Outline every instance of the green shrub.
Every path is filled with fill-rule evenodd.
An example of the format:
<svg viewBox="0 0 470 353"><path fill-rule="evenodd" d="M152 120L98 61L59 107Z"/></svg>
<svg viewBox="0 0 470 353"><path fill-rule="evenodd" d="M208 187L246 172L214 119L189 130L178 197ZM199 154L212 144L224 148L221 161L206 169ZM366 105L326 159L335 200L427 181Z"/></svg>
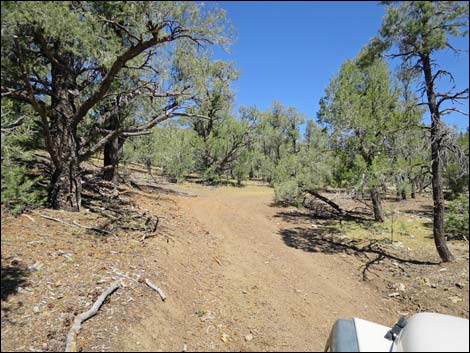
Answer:
<svg viewBox="0 0 470 353"><path fill-rule="evenodd" d="M284 203L293 204L300 206L300 201L301 191L296 180L290 180L276 184L274 188L275 196L275 201Z"/></svg>
<svg viewBox="0 0 470 353"><path fill-rule="evenodd" d="M42 205L45 201L45 190L38 188L36 183L41 177L31 177L29 173L31 167L32 157L31 149L38 143L33 129L34 123L32 116L27 116L28 112L22 110L6 99L2 99L1 114L2 126L7 125L21 116L25 116L23 124L20 125L1 134L1 203L14 214L20 213L27 208L36 207Z"/></svg>
<svg viewBox="0 0 470 353"><path fill-rule="evenodd" d="M14 214L18 214L22 212L27 208L36 207L42 205L45 201L45 191L43 190L34 188L35 184L40 178L40 177L32 179L26 175L27 170L25 166L8 164L2 164L1 173L1 203L9 209Z"/></svg>
<svg viewBox="0 0 470 353"><path fill-rule="evenodd" d="M446 214L446 232L449 236L451 238L462 236L468 236L469 230L469 194L467 193L465 194L461 194L452 201L448 202L448 210Z"/></svg>

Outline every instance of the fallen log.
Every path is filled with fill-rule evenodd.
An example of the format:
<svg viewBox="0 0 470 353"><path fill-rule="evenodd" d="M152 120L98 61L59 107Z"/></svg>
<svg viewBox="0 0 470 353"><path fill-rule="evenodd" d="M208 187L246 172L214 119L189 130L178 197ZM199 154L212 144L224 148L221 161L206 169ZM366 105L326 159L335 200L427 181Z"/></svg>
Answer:
<svg viewBox="0 0 470 353"><path fill-rule="evenodd" d="M341 207L331 200L323 196L316 191L314 190L305 190L305 192L306 192L317 198L330 206L334 209L341 215L345 215L347 212L342 209Z"/></svg>
<svg viewBox="0 0 470 353"><path fill-rule="evenodd" d="M121 283L119 279L118 281L116 281L103 292L98 298L89 310L83 313L76 316L70 329L67 335L67 340L66 345L65 352L77 352L77 337L80 331L82 323L90 318L95 315L107 297L116 290L121 287Z"/></svg>

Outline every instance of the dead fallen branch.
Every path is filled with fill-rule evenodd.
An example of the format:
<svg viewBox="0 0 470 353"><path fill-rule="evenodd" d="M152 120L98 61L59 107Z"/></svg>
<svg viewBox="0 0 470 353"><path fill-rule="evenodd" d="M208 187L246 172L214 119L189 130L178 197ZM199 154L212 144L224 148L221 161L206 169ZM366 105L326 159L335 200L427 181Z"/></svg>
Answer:
<svg viewBox="0 0 470 353"><path fill-rule="evenodd" d="M164 300L165 302L166 297L162 290L151 282L146 277L145 279L145 283L151 288L157 292L160 296L163 302Z"/></svg>
<svg viewBox="0 0 470 353"><path fill-rule="evenodd" d="M316 191L314 190L305 190L306 193L310 194L315 197L327 204L337 211L340 215L343 215L348 212L344 210L341 207L331 200L323 196Z"/></svg>
<svg viewBox="0 0 470 353"><path fill-rule="evenodd" d="M80 331L82 323L90 318L95 315L107 297L116 290L121 287L121 283L119 279L118 281L116 281L101 294L89 310L83 313L76 316L70 329L67 335L67 340L66 345L65 352L77 352L77 337Z"/></svg>
<svg viewBox="0 0 470 353"><path fill-rule="evenodd" d="M60 219L48 216L43 214L37 213L36 212L37 215L46 219L50 220L64 224L81 228L89 230L92 230L101 233L110 235L114 235L112 233L106 230L98 228L85 226L78 223L79 222L74 221L71 223L64 221Z"/></svg>

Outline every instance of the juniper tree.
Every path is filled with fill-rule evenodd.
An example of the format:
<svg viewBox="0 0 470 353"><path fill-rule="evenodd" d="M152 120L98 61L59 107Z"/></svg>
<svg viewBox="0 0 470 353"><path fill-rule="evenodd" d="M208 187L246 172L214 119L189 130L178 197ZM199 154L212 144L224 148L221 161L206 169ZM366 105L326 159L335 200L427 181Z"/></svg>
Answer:
<svg viewBox="0 0 470 353"><path fill-rule="evenodd" d="M365 184L369 190L373 206L375 221L384 222L384 216L381 199L381 186L384 182L387 170L386 146L390 133L397 129L399 116L396 111L397 101L397 94L391 83L389 70L385 62L377 60L369 65L361 67L356 60L347 60L341 67L338 75L333 78L325 91L326 95L320 101L319 121L326 126L336 149L342 150L342 154L345 159L344 166L349 166L349 172L353 174L351 181Z"/></svg>
<svg viewBox="0 0 470 353"><path fill-rule="evenodd" d="M404 126L400 126L396 133L389 136L388 154L390 157L391 174L395 180L397 191L397 197L405 200L409 191L411 198L415 198L417 182L424 175L430 174L427 161L429 150L426 143L428 129L421 121L423 113L423 108L418 105L418 98L412 88L412 80L413 74L406 67L401 69L395 74L400 90L400 98L396 113L401 115L400 120Z"/></svg>
<svg viewBox="0 0 470 353"><path fill-rule="evenodd" d="M223 11L203 9L200 4L189 2L147 2L139 1L117 2L106 1L38 2L2 2L2 64L1 89L2 95L32 106L40 118L46 147L51 157L53 168L48 198L52 207L76 211L80 209L81 197L80 163L94 154L116 137L142 133L164 120L184 112L184 103L188 100L180 98L184 87L168 87L158 71L159 62L165 61L177 46L203 47L207 44L226 44L226 24ZM107 130L107 118L95 125L98 107L111 94L125 94L148 90L160 100L155 115L135 117L131 126ZM139 71L137 83L123 92L115 83L126 78L126 72ZM82 128L91 121L91 129Z"/></svg>
<svg viewBox="0 0 470 353"><path fill-rule="evenodd" d="M392 2L387 1L386 14L383 19L379 37L372 39L369 47L362 60L367 61L381 53L394 49L390 56L401 58L402 64L415 71L422 87L418 89L424 94L425 99L422 103L426 105L431 117L430 140L433 201L433 232L435 244L440 257L445 262L452 261L454 258L447 246L444 228L444 213L445 205L444 200L441 158L446 147L446 132L445 125L441 119L444 115L451 113L461 113L469 115L454 104L460 100L468 99L468 88L457 90L454 85L448 91L439 91L437 87L439 80L446 78L453 80L452 73L442 68L438 68L435 58L437 52L444 50L459 51L450 44L451 37L463 37L468 35L469 17L469 2L451 1L426 1Z"/></svg>

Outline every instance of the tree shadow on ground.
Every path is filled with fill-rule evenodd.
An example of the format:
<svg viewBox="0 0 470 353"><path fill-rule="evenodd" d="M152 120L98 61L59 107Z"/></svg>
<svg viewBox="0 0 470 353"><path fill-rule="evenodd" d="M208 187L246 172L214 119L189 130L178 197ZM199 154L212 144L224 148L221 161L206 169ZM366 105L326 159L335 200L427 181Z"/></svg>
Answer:
<svg viewBox="0 0 470 353"><path fill-rule="evenodd" d="M364 218L362 213L354 213L350 212L341 214L332 210L328 205L317 203L308 209L284 210L277 212L274 217L280 218L286 222L296 225L296 227L281 229L279 233L287 246L307 252L334 255L345 254L357 257L364 262L362 273L363 279L367 280L367 274L371 266L387 259L402 263L421 265L436 265L440 263L404 258L394 252L389 239L351 239L344 235L342 229L345 224L352 222L365 229L373 228L376 222L369 218Z"/></svg>
<svg viewBox="0 0 470 353"><path fill-rule="evenodd" d="M7 266L2 265L1 270L1 301L5 301L8 297L17 293L19 287L26 285L26 279L30 273L26 267L22 265L18 264L12 264Z"/></svg>
<svg viewBox="0 0 470 353"><path fill-rule="evenodd" d="M367 225L373 222L371 218L365 218L364 215L369 215L364 212L350 212L340 213L331 210L331 208L318 201L317 203L310 203L308 208L278 212L274 217L281 218L285 221L293 223L301 221L307 221L320 220L330 222L330 224L336 223L340 224L345 221L351 221L362 224ZM282 207L287 208L290 204L274 202L269 206L274 207Z"/></svg>
<svg viewBox="0 0 470 353"><path fill-rule="evenodd" d="M419 210L413 209L404 209L399 211L403 213L404 213L421 217L430 218L434 217L433 216L433 207L430 205L421 205Z"/></svg>
<svg viewBox="0 0 470 353"><path fill-rule="evenodd" d="M329 225L321 225L314 229L307 229L302 227L298 227L290 229L283 229L279 232L285 244L290 247L312 253L319 253L331 255L336 255L343 254L355 256L361 259L364 263L362 270L363 281L367 279L367 273L372 265L380 262L385 259L393 260L398 262L419 265L439 265L438 262L425 261L403 258L393 253L389 250L382 247L386 245L387 240L363 240L351 239L345 236L341 236L341 230ZM372 259L369 255L375 256Z"/></svg>

